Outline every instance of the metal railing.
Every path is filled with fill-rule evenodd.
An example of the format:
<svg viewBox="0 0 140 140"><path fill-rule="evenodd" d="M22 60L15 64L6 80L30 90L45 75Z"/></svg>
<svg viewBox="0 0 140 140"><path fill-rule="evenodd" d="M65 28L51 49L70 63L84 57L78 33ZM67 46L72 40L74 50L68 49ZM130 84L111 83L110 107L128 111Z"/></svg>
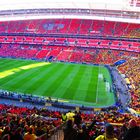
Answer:
<svg viewBox="0 0 140 140"><path fill-rule="evenodd" d="M94 16L92 15L96 16L113 17L120 18L124 18L139 19L140 12L138 11L131 11L119 10L115 10L99 9L75 9L69 8L71 9L66 8L62 9L56 8L48 8L44 9L28 9L12 10L0 10L0 16L19 16L17 15L22 16L36 15L40 16L38 15L50 15L54 14L59 15L57 14L66 15L79 15Z"/></svg>

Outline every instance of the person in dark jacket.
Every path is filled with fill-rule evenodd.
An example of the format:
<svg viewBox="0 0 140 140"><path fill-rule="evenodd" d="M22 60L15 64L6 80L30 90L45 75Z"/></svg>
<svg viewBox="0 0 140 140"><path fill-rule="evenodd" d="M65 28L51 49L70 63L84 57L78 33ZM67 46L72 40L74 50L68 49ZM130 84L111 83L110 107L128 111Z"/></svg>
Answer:
<svg viewBox="0 0 140 140"><path fill-rule="evenodd" d="M129 128L125 135L123 140L132 140L139 139L140 137L140 128L138 125L137 127L137 122L133 119L132 118L129 122Z"/></svg>
<svg viewBox="0 0 140 140"><path fill-rule="evenodd" d="M13 137L14 140L23 140L22 129L21 127L18 127L16 131L15 132L15 133Z"/></svg>
<svg viewBox="0 0 140 140"><path fill-rule="evenodd" d="M78 140L89 140L90 138L88 129L86 125L84 124L82 124L81 128L78 133Z"/></svg>
<svg viewBox="0 0 140 140"><path fill-rule="evenodd" d="M77 140L77 133L76 129L73 128L73 124L72 120L68 120L66 124L66 126L63 131L64 131L64 140Z"/></svg>
<svg viewBox="0 0 140 140"><path fill-rule="evenodd" d="M79 128L82 120L81 113L79 112L75 112L74 121L74 122L77 126Z"/></svg>

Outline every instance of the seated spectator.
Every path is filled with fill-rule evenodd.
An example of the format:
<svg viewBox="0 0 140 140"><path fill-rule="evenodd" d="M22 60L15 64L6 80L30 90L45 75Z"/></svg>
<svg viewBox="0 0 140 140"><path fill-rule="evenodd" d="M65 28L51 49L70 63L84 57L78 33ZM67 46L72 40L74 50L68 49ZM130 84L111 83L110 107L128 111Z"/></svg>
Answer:
<svg viewBox="0 0 140 140"><path fill-rule="evenodd" d="M118 139L114 137L114 129L112 125L110 124L106 124L105 129L105 134L104 135L100 135L94 140L116 140Z"/></svg>
<svg viewBox="0 0 140 140"><path fill-rule="evenodd" d="M129 128L125 135L123 140L134 140L140 138L140 128L138 125L137 127L137 122L133 119L132 118L129 122Z"/></svg>

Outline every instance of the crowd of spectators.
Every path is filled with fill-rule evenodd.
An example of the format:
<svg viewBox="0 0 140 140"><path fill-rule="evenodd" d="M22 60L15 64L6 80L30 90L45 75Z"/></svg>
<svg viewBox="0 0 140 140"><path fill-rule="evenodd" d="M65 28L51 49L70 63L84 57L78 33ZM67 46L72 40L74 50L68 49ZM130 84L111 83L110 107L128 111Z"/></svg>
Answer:
<svg viewBox="0 0 140 140"><path fill-rule="evenodd" d="M61 114L58 112L49 111L49 110L43 108L39 110L35 108L31 109L25 108L21 108L14 106L12 106L0 105L0 139L3 140L7 139L10 140L30 140L39 139L42 137L49 137L53 131L55 129L60 126L61 122Z"/></svg>
<svg viewBox="0 0 140 140"><path fill-rule="evenodd" d="M129 81L127 83L128 86L131 94L131 102L130 107L131 107L137 111L140 112L140 77L139 70L140 70L139 66L140 62L140 58L138 56L137 60L136 58L134 59L130 59L125 63L122 65L118 67L118 70L123 74L125 74L125 77L128 78Z"/></svg>
<svg viewBox="0 0 140 140"><path fill-rule="evenodd" d="M40 109L35 108L31 109L20 107L4 105L0 105L0 139L3 140L28 140L31 138L32 140L39 139L43 139L44 136L48 138L53 134L53 130L59 128L63 123L64 140L100 140L101 138L105 138L107 140L114 137L114 140L118 139L119 140L129 140L127 137L134 131L129 129L131 127L135 127L135 128L135 132L134 137L130 139L131 140L136 137L140 138L140 130L138 126L140 125L140 118L139 118L128 113L125 113L121 114L116 107L116 109L104 109L100 111L93 111L89 114L77 111L73 112L69 111L66 112L50 111L44 108Z"/></svg>
<svg viewBox="0 0 140 140"><path fill-rule="evenodd" d="M140 122L139 118L137 118L129 114L121 114L115 110L106 110L105 108L104 112L102 109L102 112L95 112L92 114L85 114L76 112L75 114L73 113L68 113L68 120L64 129L64 140L137 140L135 139L139 140L140 138L140 129L139 124L140 126Z"/></svg>

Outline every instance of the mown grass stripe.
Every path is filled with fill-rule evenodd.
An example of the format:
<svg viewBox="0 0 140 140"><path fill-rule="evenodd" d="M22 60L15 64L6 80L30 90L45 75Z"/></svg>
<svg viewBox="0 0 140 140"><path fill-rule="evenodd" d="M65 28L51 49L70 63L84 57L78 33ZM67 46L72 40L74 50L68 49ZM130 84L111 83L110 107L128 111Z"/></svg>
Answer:
<svg viewBox="0 0 140 140"><path fill-rule="evenodd" d="M14 84L17 82L15 81L19 79L19 75L20 76L20 80L21 79L26 77L23 75L25 72L29 73L27 72L32 71L33 68L29 69L29 71L26 69L22 69L19 67L17 67L18 72L17 70L16 72L16 68L13 68L14 73L11 75L7 76L3 78L0 79L2 79L2 83L0 84L8 83L9 81L9 84L11 80L13 85ZM28 62L29 65L23 65L23 67L26 66L30 66L30 65ZM13 66L14 66L14 65L13 64ZM15 70L15 71L14 72L14 70ZM16 76L15 77L15 75L16 75Z"/></svg>
<svg viewBox="0 0 140 140"><path fill-rule="evenodd" d="M0 65L0 72L7 70L9 70L13 68L14 68L25 65L29 63L28 61L26 62L27 61L23 61L19 63L17 63L13 61L7 61L6 64L4 64Z"/></svg>
<svg viewBox="0 0 140 140"><path fill-rule="evenodd" d="M18 85L20 85L20 86L24 84L26 81L26 77L29 78L30 78L30 75L34 72L36 72L38 68L34 68L36 69L28 70L23 70L20 72L16 73L16 77L14 74L10 76L9 75L6 79L5 77L6 81L5 81L0 85L6 88L6 90L9 86L10 88L9 89L13 91L15 88L17 92L18 88Z"/></svg>
<svg viewBox="0 0 140 140"><path fill-rule="evenodd" d="M71 70L71 68L68 64L66 68L65 66L65 69L60 73L59 74L56 78L53 82L51 82L53 83L48 86L48 90L46 90L47 94L49 91L49 95L53 96L54 92L57 91L58 93L57 89L59 88L61 82L62 84L63 81ZM63 94L61 93L60 93L59 92L59 96L62 96L60 94Z"/></svg>
<svg viewBox="0 0 140 140"><path fill-rule="evenodd" d="M4 65L10 63L12 63L12 61L9 61L5 59L0 59L0 66L1 68L3 63Z"/></svg>
<svg viewBox="0 0 140 140"><path fill-rule="evenodd" d="M94 67L91 72L90 80L88 81L90 81L88 85L88 91L87 89L88 94L86 94L85 101L88 102L95 102L96 94L96 92L97 88L96 90L97 86L98 74L98 67Z"/></svg>
<svg viewBox="0 0 140 140"><path fill-rule="evenodd" d="M65 92L63 96L64 99L73 99L75 94L75 90L76 91L78 86L81 79L81 75L84 73L85 67L81 66L76 68L78 69L77 70L75 76L72 81L72 82L69 86Z"/></svg>
<svg viewBox="0 0 140 140"><path fill-rule="evenodd" d="M38 82L42 84L34 91L34 94L39 94L41 91L41 94L47 96L47 95L50 96L52 94L50 88L49 87L52 83L53 85L53 83L57 78L57 77L61 75L61 72L62 74L65 70L67 66L68 67L67 65L59 64L59 63L54 65L58 66L49 72L47 74L44 78L39 80ZM55 84L54 87L55 89Z"/></svg>
<svg viewBox="0 0 140 140"><path fill-rule="evenodd" d="M35 74L34 77L30 77L29 81L25 84L24 85L24 92L27 93L31 93L32 91L32 94L36 94L41 95L43 94L43 91L38 89L44 84L44 80L45 82L50 72L51 73L52 71L56 71L54 70L59 66L52 64L49 65L45 67L41 67L43 68L39 69L38 73ZM36 92L36 90L39 90L39 92ZM46 82L45 85L47 84Z"/></svg>
<svg viewBox="0 0 140 140"><path fill-rule="evenodd" d="M104 104L108 105L113 104L115 100L114 99L114 94L110 92L107 92L106 89L106 85L104 81L103 80L101 81L100 79L100 86L98 90L99 90L98 99L99 102L97 103L103 106ZM103 66L100 70L100 71L104 76L108 83L109 82L111 86L112 83L111 78L108 70L104 67Z"/></svg>
<svg viewBox="0 0 140 140"><path fill-rule="evenodd" d="M74 77L75 77L76 72L75 74L77 67L74 65L72 65L66 64L70 66L69 67L68 66L64 73L61 74L60 78L56 79L60 82L56 82L54 83L55 85L55 89L52 93L53 98L54 97L63 98L63 95L64 93L67 89L71 83L73 78ZM53 84L52 87L50 88L53 88Z"/></svg>
<svg viewBox="0 0 140 140"><path fill-rule="evenodd" d="M81 79L79 83L79 84L75 93L75 95L73 99L76 100L77 100L77 99L81 101L85 101L85 98L87 94L92 94L90 92L92 91L88 91L88 86L90 82L91 73L93 68L92 66L90 67L85 67L85 70L82 72L85 72L81 75ZM86 85L85 83L86 81ZM93 99L92 97L91 99Z"/></svg>
<svg viewBox="0 0 140 140"><path fill-rule="evenodd" d="M44 67L43 66L41 67L35 68L31 70L27 70L29 71L25 74L27 75L23 75L25 76L23 77L17 81L18 82L14 84L16 85L18 91L25 92L26 93L25 91L26 89L31 87L35 80L37 80L39 77L40 71L41 73L43 69L44 71ZM33 89L31 90L29 91L31 92L26 92L29 93L33 94Z"/></svg>

